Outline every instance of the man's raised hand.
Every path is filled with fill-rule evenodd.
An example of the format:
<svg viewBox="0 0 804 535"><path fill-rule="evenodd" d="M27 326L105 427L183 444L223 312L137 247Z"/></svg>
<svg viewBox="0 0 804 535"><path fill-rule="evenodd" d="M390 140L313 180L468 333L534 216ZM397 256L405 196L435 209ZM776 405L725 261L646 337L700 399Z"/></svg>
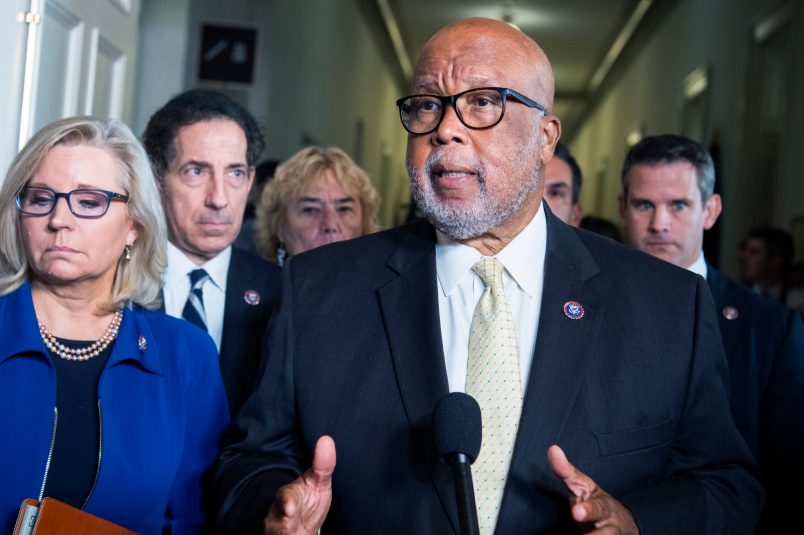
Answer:
<svg viewBox="0 0 804 535"><path fill-rule="evenodd" d="M313 535L317 533L326 518L332 499L332 476L336 463L336 453L333 439L325 435L318 439L314 452L312 467L293 482L280 488L264 522L264 535Z"/></svg>

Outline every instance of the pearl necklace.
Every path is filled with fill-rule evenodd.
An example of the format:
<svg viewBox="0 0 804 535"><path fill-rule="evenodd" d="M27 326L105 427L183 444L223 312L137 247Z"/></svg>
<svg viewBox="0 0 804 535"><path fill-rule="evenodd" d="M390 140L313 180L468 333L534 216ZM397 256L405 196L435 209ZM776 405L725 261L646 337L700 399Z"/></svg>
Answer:
<svg viewBox="0 0 804 535"><path fill-rule="evenodd" d="M58 356L63 359L75 361L85 361L97 356L105 350L116 338L118 334L118 330L123 318L123 309L121 308L115 313L111 322L103 336L88 346L76 349L68 347L58 342L55 336L50 333L42 323L38 323L41 336L47 348Z"/></svg>

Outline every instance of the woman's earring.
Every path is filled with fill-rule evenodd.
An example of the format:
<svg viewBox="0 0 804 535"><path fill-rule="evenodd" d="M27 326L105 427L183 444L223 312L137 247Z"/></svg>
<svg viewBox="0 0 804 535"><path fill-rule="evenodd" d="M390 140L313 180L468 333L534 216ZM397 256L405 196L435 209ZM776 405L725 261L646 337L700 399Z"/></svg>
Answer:
<svg viewBox="0 0 804 535"><path fill-rule="evenodd" d="M130 261L131 259L131 245L126 245L125 248L125 259L126 261Z"/></svg>
<svg viewBox="0 0 804 535"><path fill-rule="evenodd" d="M279 267L283 266L287 256L287 252L283 243L280 243L276 253L276 262Z"/></svg>

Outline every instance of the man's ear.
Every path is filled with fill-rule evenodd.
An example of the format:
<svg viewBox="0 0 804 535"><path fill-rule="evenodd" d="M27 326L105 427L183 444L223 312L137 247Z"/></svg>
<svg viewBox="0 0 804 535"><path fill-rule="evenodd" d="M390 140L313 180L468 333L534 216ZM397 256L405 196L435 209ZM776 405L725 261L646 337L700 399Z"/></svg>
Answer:
<svg viewBox="0 0 804 535"><path fill-rule="evenodd" d="M249 176L248 187L248 191L250 191L253 185L255 176L255 166L249 166L248 170Z"/></svg>
<svg viewBox="0 0 804 535"><path fill-rule="evenodd" d="M570 213L569 224L573 226L578 227L583 216L583 211L580 203L575 203L572 207L572 209Z"/></svg>
<svg viewBox="0 0 804 535"><path fill-rule="evenodd" d="M559 118L554 115L550 114L540 118L540 127L542 131L542 136L544 141L541 148L541 162L542 166L546 165L552 158L556 146L561 134L561 124Z"/></svg>
<svg viewBox="0 0 804 535"><path fill-rule="evenodd" d="M714 194L705 202L704 209L705 214L704 219L704 230L709 230L714 225L722 210L721 198L718 194Z"/></svg>

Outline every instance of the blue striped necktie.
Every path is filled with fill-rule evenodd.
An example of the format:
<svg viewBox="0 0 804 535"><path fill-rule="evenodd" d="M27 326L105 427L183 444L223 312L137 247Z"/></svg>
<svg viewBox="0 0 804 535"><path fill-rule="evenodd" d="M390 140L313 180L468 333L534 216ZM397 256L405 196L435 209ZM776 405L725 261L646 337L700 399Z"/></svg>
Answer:
<svg viewBox="0 0 804 535"><path fill-rule="evenodd" d="M182 317L187 320L206 331L207 327L202 288L204 283L209 277L207 273L204 269L195 269L189 273L191 290L182 313Z"/></svg>

